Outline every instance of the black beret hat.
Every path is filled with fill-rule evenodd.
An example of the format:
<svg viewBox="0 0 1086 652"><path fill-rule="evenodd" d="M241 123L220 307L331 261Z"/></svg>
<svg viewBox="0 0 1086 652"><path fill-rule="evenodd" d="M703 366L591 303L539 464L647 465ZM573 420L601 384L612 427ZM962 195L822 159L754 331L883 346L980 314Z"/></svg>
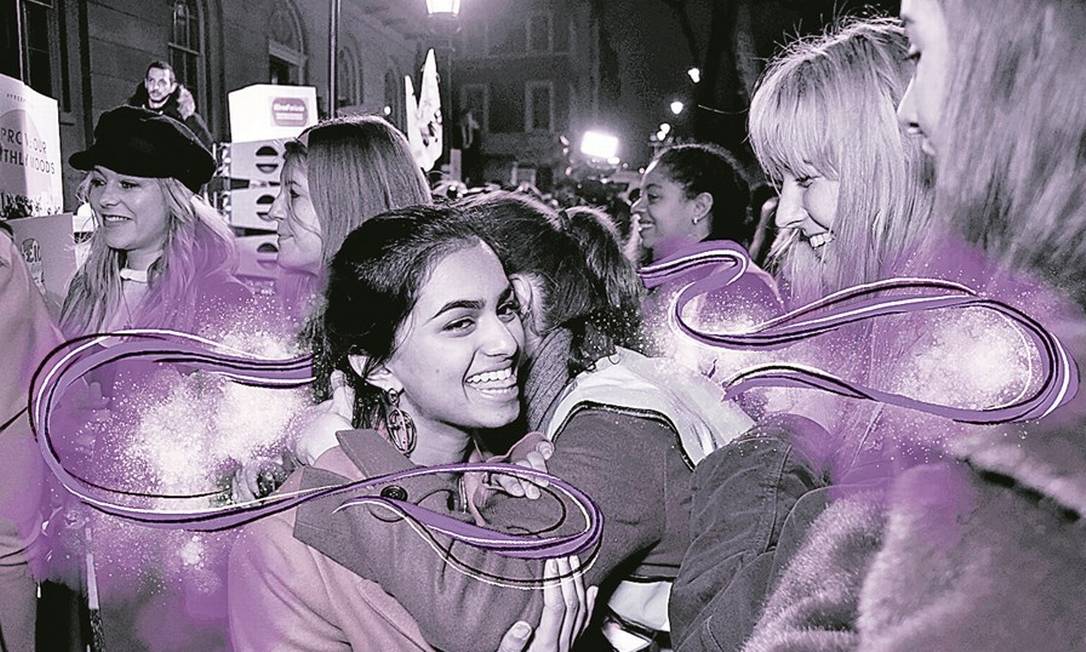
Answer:
<svg viewBox="0 0 1086 652"><path fill-rule="evenodd" d="M97 165L121 174L154 178L175 178L196 193L213 175L215 166L213 157L184 124L170 117L140 107L122 106L103 113L94 129L94 143L86 150L72 154L68 162L76 169L91 170Z"/></svg>

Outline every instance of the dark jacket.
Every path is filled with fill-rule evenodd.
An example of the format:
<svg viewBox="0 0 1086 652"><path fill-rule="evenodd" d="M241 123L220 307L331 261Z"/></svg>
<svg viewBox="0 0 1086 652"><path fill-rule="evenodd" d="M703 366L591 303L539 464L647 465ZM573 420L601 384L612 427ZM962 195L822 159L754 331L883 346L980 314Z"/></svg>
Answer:
<svg viewBox="0 0 1086 652"><path fill-rule="evenodd" d="M548 470L589 494L604 514L604 531L599 550L585 576L586 585L601 584L601 605L612 585L603 581L635 577L647 581L674 578L685 549L692 472L682 453L677 432L661 420L597 406L577 410L555 438L556 450L548 462ZM427 642L443 650L496 649L506 628L518 620L537 622L543 606L542 592L505 588L470 577L449 562L406 523L361 506L332 513L344 498L310 502L299 508L294 533L298 539L364 578L376 582L413 615ZM519 532L549 530L552 535L578 531L584 524L578 516L567 516L561 526L560 514L577 515L577 507L550 494L534 501L498 496L489 501L482 514L492 526ZM373 431L350 431L339 436L363 476L372 476L411 467L411 463ZM489 553L433 535L464 566L509 578L540 578L543 561L514 559ZM411 501L439 509L460 520L471 521L458 501L458 483L431 476L399 483ZM525 392L530 404L549 406L567 383L568 347L546 356L561 364L546 365L547 373L540 373L539 359L534 363ZM343 481L342 475L309 467L302 477L303 486L327 485Z"/></svg>
<svg viewBox="0 0 1086 652"><path fill-rule="evenodd" d="M818 463L805 450L805 442L827 434L818 425L801 417L782 415L754 426L748 433L705 458L695 471L690 519L690 545L673 586L670 605L673 649L681 652L737 650L756 624L766 595L804 537L811 522L821 513L828 500L827 480Z"/></svg>
<svg viewBox="0 0 1086 652"><path fill-rule="evenodd" d="M136 88L134 93L126 101L127 105L145 108L168 116L186 125L203 145L210 151L214 142L211 134L202 116L197 112L194 99L189 90L179 83L168 98L163 106L157 109L150 107L148 101L148 92L141 82Z"/></svg>
<svg viewBox="0 0 1086 652"><path fill-rule="evenodd" d="M1004 426L948 440L947 449L953 459L908 469L895 478L887 493L852 497L834 502L811 528L811 536L781 578L745 650L759 651L804 649L893 651L904 650L1086 650L1086 620L1080 607L1081 588L1086 582L1086 457L1083 434L1086 423L1086 396L1081 389L1075 399L1049 416L1024 427ZM1076 315L1068 323L1048 323L1078 361L1086 350L1086 319Z"/></svg>

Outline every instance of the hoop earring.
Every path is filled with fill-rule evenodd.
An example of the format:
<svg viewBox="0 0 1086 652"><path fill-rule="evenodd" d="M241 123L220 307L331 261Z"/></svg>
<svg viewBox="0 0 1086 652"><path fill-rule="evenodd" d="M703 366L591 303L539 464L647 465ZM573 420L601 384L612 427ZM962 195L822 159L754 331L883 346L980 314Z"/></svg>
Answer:
<svg viewBox="0 0 1086 652"><path fill-rule="evenodd" d="M383 393L385 418L385 422L390 442L408 458L414 450L417 443L416 428L410 415L398 407L401 391L393 389L388 389Z"/></svg>

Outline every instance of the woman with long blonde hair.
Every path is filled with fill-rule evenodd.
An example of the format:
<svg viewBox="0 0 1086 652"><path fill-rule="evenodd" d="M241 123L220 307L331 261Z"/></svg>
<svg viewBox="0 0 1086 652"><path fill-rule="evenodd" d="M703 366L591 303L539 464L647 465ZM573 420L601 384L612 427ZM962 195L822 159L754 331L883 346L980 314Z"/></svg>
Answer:
<svg viewBox="0 0 1086 652"><path fill-rule="evenodd" d="M68 336L133 327L168 327L192 332L219 316L249 293L232 275L235 262L233 239L224 219L196 193L212 174L214 160L183 125L163 116L132 107L120 107L104 114L99 122L92 147L71 157L72 166L88 172L79 187L78 198L91 204L97 224L87 260L74 277L62 308L61 325Z"/></svg>
<svg viewBox="0 0 1086 652"><path fill-rule="evenodd" d="M1025 424L1008 425L949 442L951 460L903 471L882 500L841 500L826 511L771 598L748 649L993 650L1078 650L1086 643L1086 621L1075 607L1086 575L1081 519L1086 512L1086 457L1083 444L1086 401L1075 385L1074 360L1083 360L1086 294L1085 203L1086 77L1086 6L1080 0L903 0L902 11L916 74L899 110L903 122L935 159L937 182L936 216L965 236L965 242L945 244L934 252L970 262L957 267L990 295L1021 309L1061 338L1065 348L1068 380L1058 388L1066 404Z"/></svg>
<svg viewBox="0 0 1086 652"><path fill-rule="evenodd" d="M903 266L928 228L932 197L931 165L916 142L907 138L896 120L896 106L905 91L911 70L904 31L897 22L886 18L849 21L823 36L795 41L767 68L752 99L749 122L750 140L761 166L781 191L775 218L781 233L771 252L786 301L797 305L854 284L885 278Z"/></svg>

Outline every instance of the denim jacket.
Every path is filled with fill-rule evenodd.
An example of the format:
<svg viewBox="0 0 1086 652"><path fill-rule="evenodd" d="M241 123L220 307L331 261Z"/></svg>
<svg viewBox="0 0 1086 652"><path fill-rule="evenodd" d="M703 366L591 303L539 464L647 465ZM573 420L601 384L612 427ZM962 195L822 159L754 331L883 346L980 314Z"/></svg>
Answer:
<svg viewBox="0 0 1086 652"><path fill-rule="evenodd" d="M808 526L827 504L827 479L798 443L796 437L818 437L822 428L805 418L783 415L767 419L733 442L708 456L695 470L690 522L690 544L672 588L670 611L673 644L678 652L737 650L751 633L775 578L802 542Z"/></svg>

